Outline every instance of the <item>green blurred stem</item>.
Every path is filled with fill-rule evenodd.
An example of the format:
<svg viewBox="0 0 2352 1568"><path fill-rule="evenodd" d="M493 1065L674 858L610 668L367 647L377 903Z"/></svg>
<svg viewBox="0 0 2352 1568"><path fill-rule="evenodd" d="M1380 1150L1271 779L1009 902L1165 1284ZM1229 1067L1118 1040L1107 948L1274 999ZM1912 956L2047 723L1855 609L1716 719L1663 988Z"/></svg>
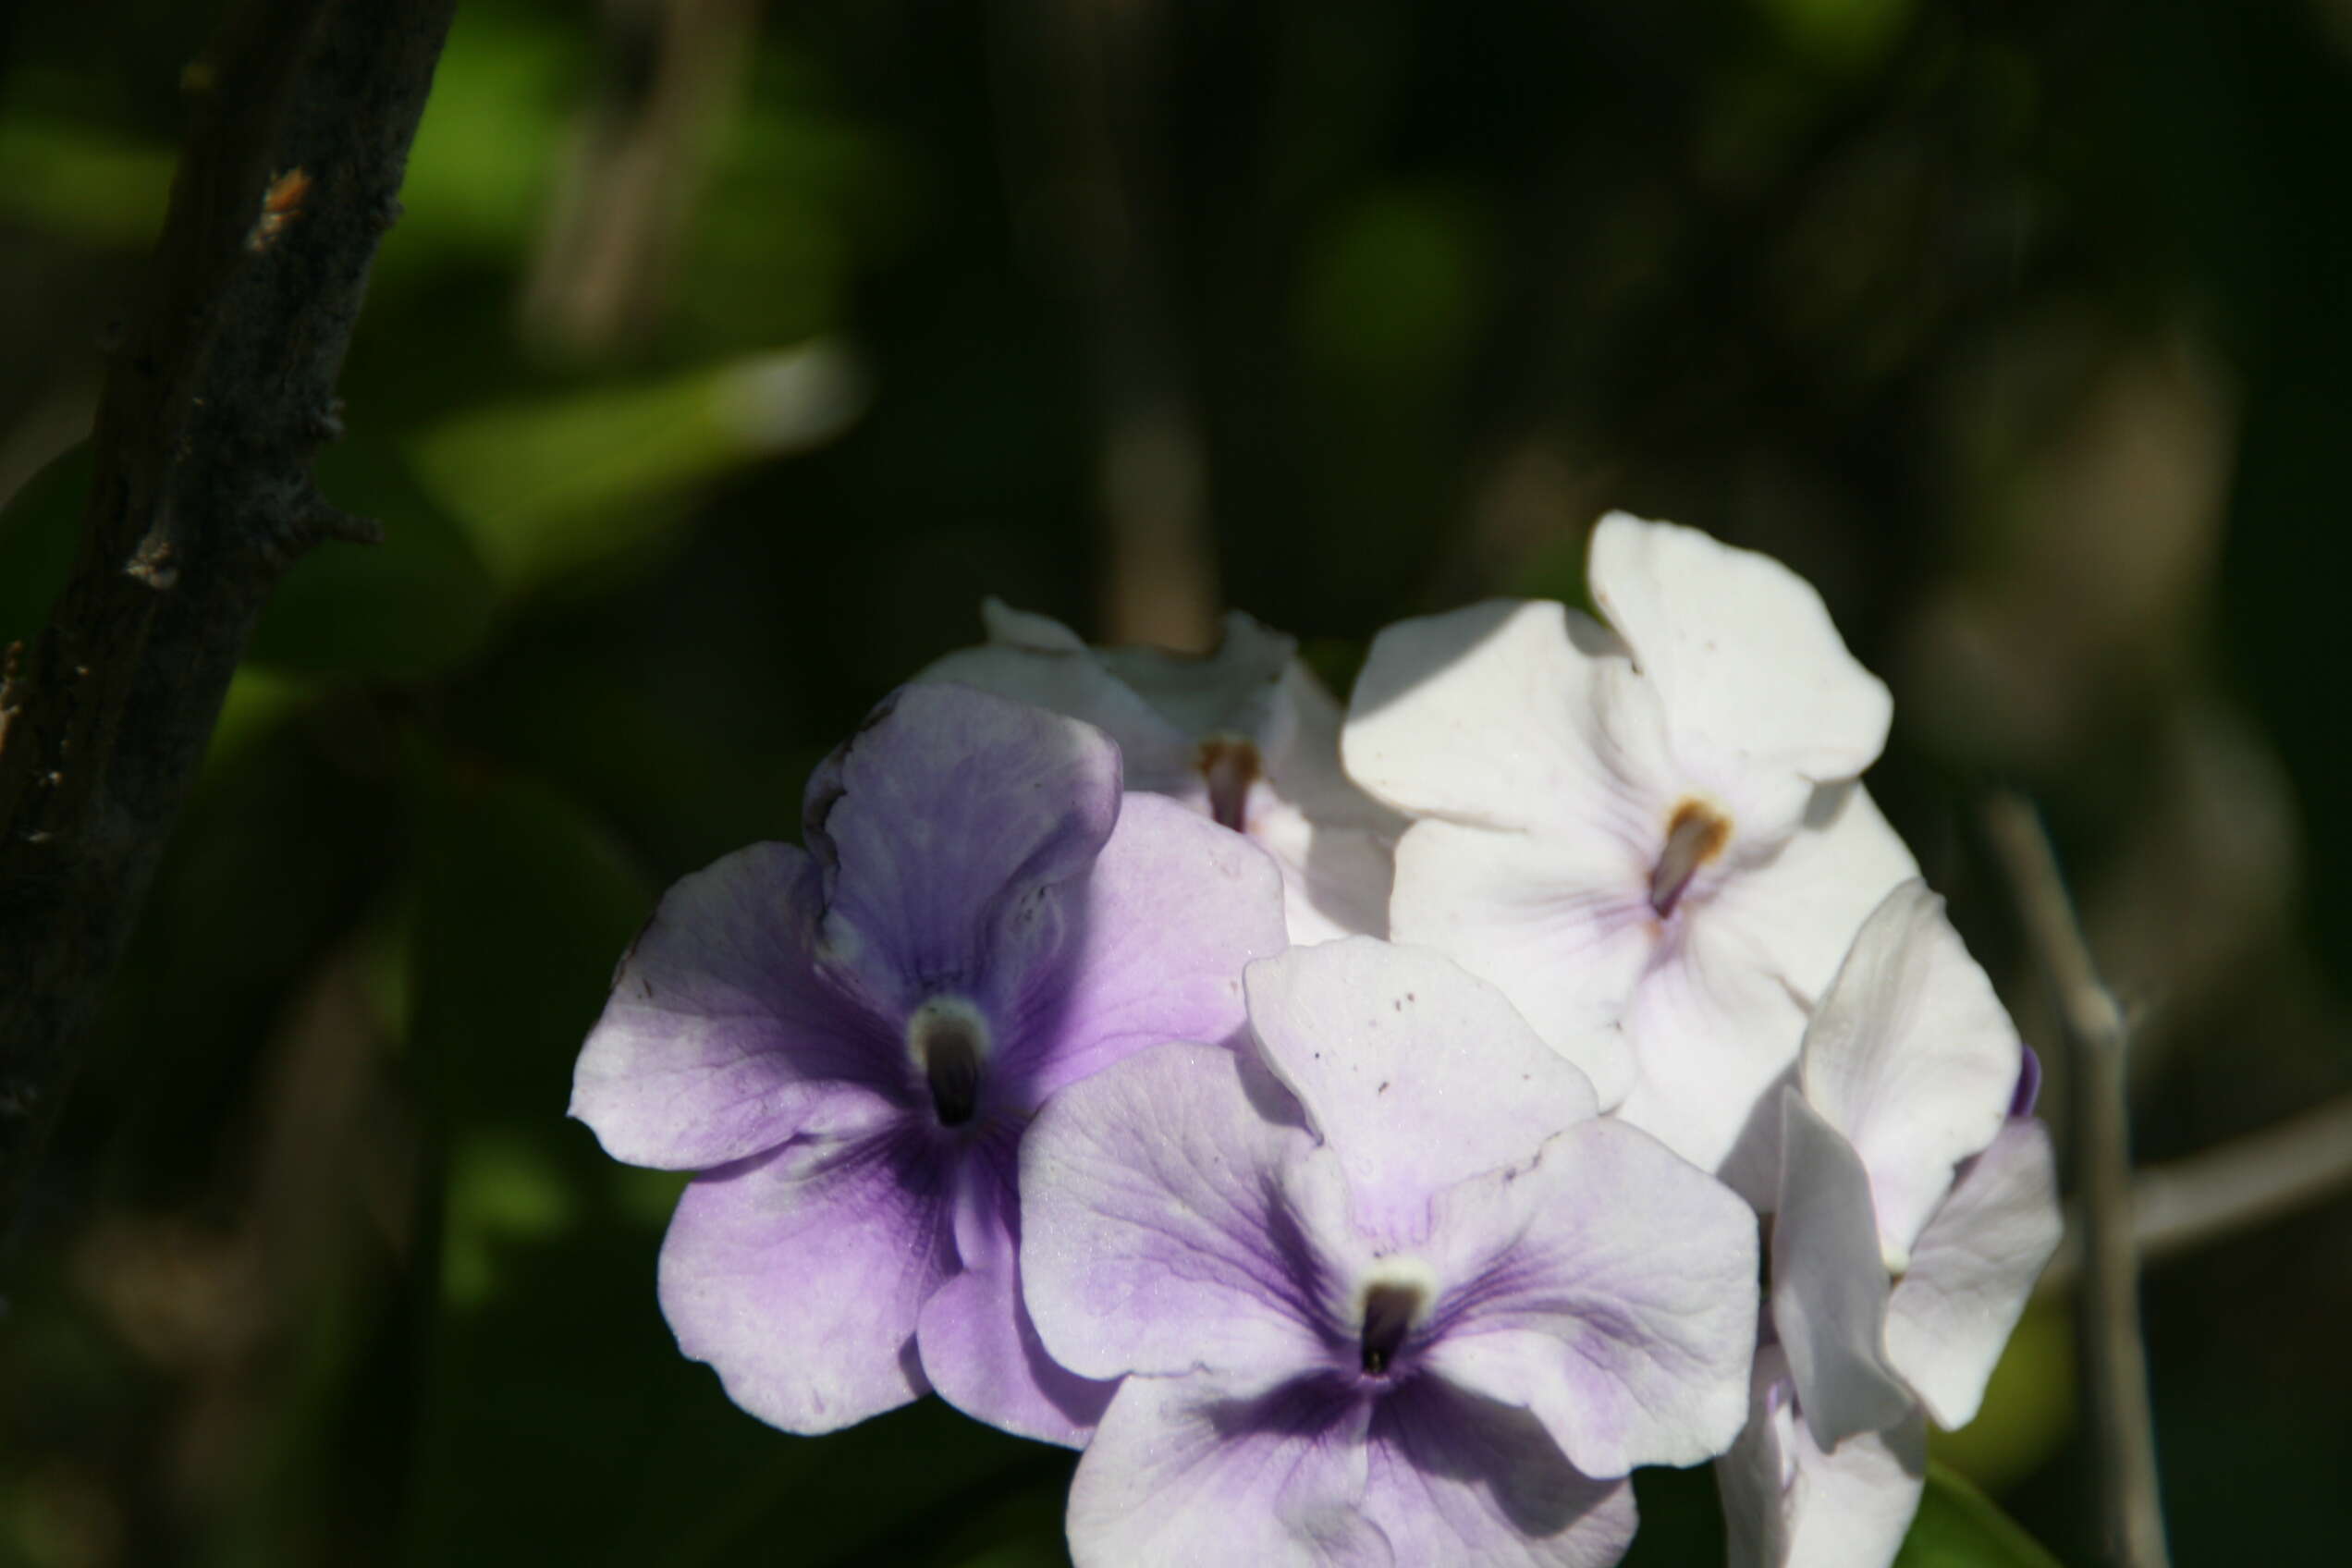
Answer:
<svg viewBox="0 0 2352 1568"><path fill-rule="evenodd" d="M227 689L263 602L287 567L316 542L374 537L374 528L329 506L311 481L311 457L340 430L334 390L379 241L398 215L397 192L455 0L246 0L185 76L192 119L157 250L110 353L93 439L94 476L73 572L41 633L7 651L0 690L0 1225L11 1219L70 1081L80 1042L133 925L154 864L202 758Z"/></svg>
<svg viewBox="0 0 2352 1568"><path fill-rule="evenodd" d="M2125 1079L2128 1034L2122 1011L2099 978L2045 830L2030 802L2004 792L1986 803L1986 830L2011 885L2025 937L2057 999L2071 1072L2074 1172L2083 1240L2084 1288L2077 1317L2093 1429L2103 1538L2111 1558L2124 1568L2165 1568L2169 1561L2162 1519L2143 1337L2138 1312Z"/></svg>

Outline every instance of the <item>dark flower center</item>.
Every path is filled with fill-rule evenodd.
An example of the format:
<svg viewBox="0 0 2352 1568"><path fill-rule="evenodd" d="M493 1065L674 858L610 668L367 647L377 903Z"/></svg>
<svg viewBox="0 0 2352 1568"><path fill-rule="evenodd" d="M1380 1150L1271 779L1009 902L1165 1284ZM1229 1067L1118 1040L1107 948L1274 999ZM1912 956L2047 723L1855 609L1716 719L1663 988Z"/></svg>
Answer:
<svg viewBox="0 0 2352 1568"><path fill-rule="evenodd" d="M1372 1284L1366 1292L1360 1341L1362 1371L1376 1376L1386 1374L1420 1314L1427 1299L1416 1284L1383 1281Z"/></svg>
<svg viewBox="0 0 2352 1568"><path fill-rule="evenodd" d="M964 1008L936 999L921 1008L909 1024L909 1046L923 1072L938 1121L945 1127L959 1127L972 1121L977 1110L983 1060L986 1053L984 1025Z"/></svg>
<svg viewBox="0 0 2352 1568"><path fill-rule="evenodd" d="M1244 830L1247 791L1261 774L1261 760L1255 743L1246 738L1219 734L1198 742L1195 764L1207 785L1212 819L1235 831Z"/></svg>
<svg viewBox="0 0 2352 1568"><path fill-rule="evenodd" d="M1726 845L1733 827L1730 819L1704 802L1687 797L1677 804L1669 820L1666 840L1651 875L1648 898L1654 913L1661 918L1671 915L1698 868L1718 856Z"/></svg>

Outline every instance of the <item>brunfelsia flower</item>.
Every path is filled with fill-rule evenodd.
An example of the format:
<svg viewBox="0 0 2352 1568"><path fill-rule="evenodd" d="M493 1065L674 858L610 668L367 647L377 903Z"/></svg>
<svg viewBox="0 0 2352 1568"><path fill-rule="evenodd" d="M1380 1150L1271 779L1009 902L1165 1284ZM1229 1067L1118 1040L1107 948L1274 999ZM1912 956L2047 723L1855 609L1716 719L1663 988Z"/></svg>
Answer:
<svg viewBox="0 0 2352 1568"><path fill-rule="evenodd" d="M1207 657L1187 657L1148 648L1090 648L1062 623L987 600L982 608L988 643L945 656L917 678L952 680L1011 696L1084 720L1105 730L1122 748L1128 788L1166 795L1256 839L1281 866L1292 939L1310 943L1351 933L1386 935L1392 848L1403 820L1353 784L1339 764L1340 707L1296 656L1294 641L1238 612L1228 615L1219 648Z"/></svg>
<svg viewBox="0 0 2352 1568"><path fill-rule="evenodd" d="M1768 1342L1753 1381L1751 1424L1718 1470L1740 1568L1885 1568L1897 1552L1923 1488L1926 1421L1954 1428L1974 1417L1987 1379L2061 1233L2050 1138L2029 1113L2038 1071L1986 979L1943 916L1942 900L1915 880L1897 887L1866 922L1806 1032L1796 1084L1782 1089L1783 1163L1772 1235Z"/></svg>
<svg viewBox="0 0 2352 1568"><path fill-rule="evenodd" d="M1615 1562L1635 1524L1627 1472L1641 1463L1693 1464L1722 1452L1741 1427L1757 1307L1755 1218L1735 1195L1634 1127L1599 1116L1588 1081L1534 1035L1498 991L1436 955L1357 937L1253 963L1244 977L1256 1054L1173 1044L1140 1054L1060 1094L1040 1115L1023 1150L1023 1271L1045 1346L1064 1365L1100 1379L1124 1377L1079 1465L1069 1503L1070 1544L1080 1565L1450 1562L1591 1565Z"/></svg>
<svg viewBox="0 0 2352 1568"><path fill-rule="evenodd" d="M1395 939L1433 946L1503 988L1537 1031L1592 1075L1604 1105L1770 1207L1779 1110L1770 1093L1795 1058L1807 1013L1872 905L1917 867L1856 778L1882 747L1892 708L1885 688L1848 655L1814 589L1777 562L1684 528L1611 513L1593 533L1587 579L1610 628L1551 602L1495 601L1387 628L1372 644L1342 738L1347 771L1369 791L1417 818L1399 842L1390 925Z"/></svg>
<svg viewBox="0 0 2352 1568"><path fill-rule="evenodd" d="M1147 1045L1226 1039L1242 1024L1241 968L1284 945L1279 875L1256 847L1164 800L1122 793L1117 748L1092 727L978 691L933 684L900 689L812 778L803 809L807 851L771 842L741 850L673 887L619 968L611 998L578 1060L571 1109L618 1159L703 1172L682 1195L660 1255L659 1300L684 1354L715 1366L735 1403L775 1426L805 1433L841 1427L936 1389L962 1409L1011 1430L1062 1442L1082 1440L1108 1390L1053 1364L1019 1305L1016 1151L1032 1114L1055 1091Z"/></svg>

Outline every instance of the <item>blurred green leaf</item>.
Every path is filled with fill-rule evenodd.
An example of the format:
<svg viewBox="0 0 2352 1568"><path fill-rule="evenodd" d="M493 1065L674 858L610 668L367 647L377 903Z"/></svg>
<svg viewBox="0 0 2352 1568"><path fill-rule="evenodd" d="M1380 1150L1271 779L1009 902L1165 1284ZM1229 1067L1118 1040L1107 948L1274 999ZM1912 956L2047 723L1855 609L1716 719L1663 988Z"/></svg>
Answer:
<svg viewBox="0 0 2352 1568"><path fill-rule="evenodd" d="M171 149L91 128L19 114L0 118L0 219L74 240L112 247L136 247L149 242L160 227L176 158Z"/></svg>
<svg viewBox="0 0 2352 1568"><path fill-rule="evenodd" d="M638 560L684 521L692 488L764 459L819 445L839 434L862 410L864 374L844 349L822 341L788 351L739 358L668 378L491 407L456 416L418 438L413 452L425 485L465 523L497 580L510 585L532 584L596 568Z"/></svg>
<svg viewBox="0 0 2352 1568"><path fill-rule="evenodd" d="M45 625L54 602L68 580L78 543L80 525L95 466L89 441L82 441L50 461L26 482L0 512L0 646L32 634Z"/></svg>
<svg viewBox="0 0 2352 1568"><path fill-rule="evenodd" d="M1942 1465L1931 1463L1921 1505L1893 1568L2060 1568L2056 1561L1969 1482Z"/></svg>
<svg viewBox="0 0 2352 1568"><path fill-rule="evenodd" d="M1770 17L1791 45L1813 63L1842 70L1859 70L1876 63L1901 33L1912 16L1913 0L1758 0L1760 8Z"/></svg>
<svg viewBox="0 0 2352 1568"><path fill-rule="evenodd" d="M320 488L336 505L382 522L385 541L370 547L329 542L305 555L278 584L255 631L249 657L285 671L416 681L447 673L471 659L487 638L496 612L498 590L468 533L416 484L397 450L360 440L328 450L315 465Z"/></svg>
<svg viewBox="0 0 2352 1568"><path fill-rule="evenodd" d="M583 30L542 13L470 6L461 7L435 72L434 88L406 167L401 198L407 217L383 252L387 266L396 270L441 258L452 251L477 253L509 266L543 222L544 199L570 116L582 91L590 56Z"/></svg>
<svg viewBox="0 0 2352 1568"><path fill-rule="evenodd" d="M1326 230L1310 265L1300 323L1306 353L1335 386L1359 398L1424 397L1451 384L1473 348L1473 335L1488 305L1490 290L1485 214L1463 192L1439 189L1394 188L1369 192L1343 210Z"/></svg>

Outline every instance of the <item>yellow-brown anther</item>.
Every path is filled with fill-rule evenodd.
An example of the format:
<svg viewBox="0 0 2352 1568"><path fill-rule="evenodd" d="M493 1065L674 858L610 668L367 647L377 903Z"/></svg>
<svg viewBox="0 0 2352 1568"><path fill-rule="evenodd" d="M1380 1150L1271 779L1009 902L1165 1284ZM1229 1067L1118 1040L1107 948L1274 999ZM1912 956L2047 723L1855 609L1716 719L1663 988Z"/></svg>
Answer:
<svg viewBox="0 0 2352 1568"><path fill-rule="evenodd" d="M1685 798L1677 804L1670 818L1665 842L1650 878L1649 898L1652 910L1662 918L1672 913L1697 870L1721 854L1733 830L1730 819L1702 802Z"/></svg>
<svg viewBox="0 0 2352 1568"><path fill-rule="evenodd" d="M1256 746L1249 739L1230 735L1218 735L1201 741L1196 747L1195 766L1207 783L1212 818L1221 825L1237 831L1244 830L1246 801L1250 788L1261 775L1262 764Z"/></svg>

